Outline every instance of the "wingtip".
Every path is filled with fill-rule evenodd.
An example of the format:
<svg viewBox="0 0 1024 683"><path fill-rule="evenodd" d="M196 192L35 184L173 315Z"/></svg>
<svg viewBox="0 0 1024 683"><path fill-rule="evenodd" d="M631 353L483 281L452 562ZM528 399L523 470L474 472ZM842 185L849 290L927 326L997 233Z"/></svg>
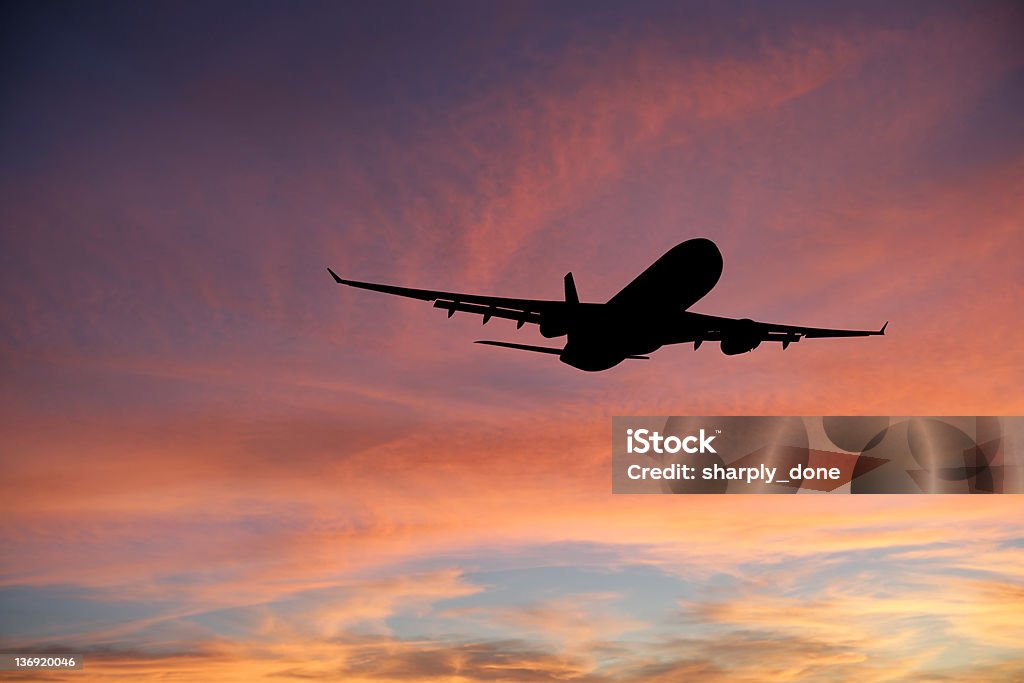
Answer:
<svg viewBox="0 0 1024 683"><path fill-rule="evenodd" d="M881 328L879 332L880 335L885 335L886 329L889 321L886 321L884 325Z"/></svg>
<svg viewBox="0 0 1024 683"><path fill-rule="evenodd" d="M330 267L326 268L336 282L340 284L344 282L343 281Z"/></svg>

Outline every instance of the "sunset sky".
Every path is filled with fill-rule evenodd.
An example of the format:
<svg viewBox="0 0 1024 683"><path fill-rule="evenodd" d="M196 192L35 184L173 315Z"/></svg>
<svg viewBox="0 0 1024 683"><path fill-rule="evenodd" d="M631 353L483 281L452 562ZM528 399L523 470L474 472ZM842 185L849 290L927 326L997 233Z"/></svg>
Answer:
<svg viewBox="0 0 1024 683"><path fill-rule="evenodd" d="M1016 3L234 2L41 2L3 5L0 144L0 651L84 653L87 668L45 680L210 680L725 682L1024 680L1024 496L611 496L612 415L1024 415L1024 10ZM721 283L694 311L792 324L873 329L890 320L885 338L818 340L726 358L715 345L669 347L601 374L582 373L550 357L471 344L477 338L550 345L533 327L435 311L427 304L336 286L325 267L352 279L522 298L560 298L563 274L573 270L582 300L605 301L669 247L694 236L714 239L725 257Z"/></svg>

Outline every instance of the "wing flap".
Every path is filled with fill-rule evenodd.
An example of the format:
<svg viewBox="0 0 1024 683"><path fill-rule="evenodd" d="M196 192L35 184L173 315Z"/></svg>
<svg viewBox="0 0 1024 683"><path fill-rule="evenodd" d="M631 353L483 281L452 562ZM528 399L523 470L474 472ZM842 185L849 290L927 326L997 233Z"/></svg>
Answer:
<svg viewBox="0 0 1024 683"><path fill-rule="evenodd" d="M484 324L493 317L513 320L517 321L519 327L526 323L540 324L540 314L531 312L483 305L438 299L432 304L436 308L447 310L450 318L456 312L463 312L482 315Z"/></svg>

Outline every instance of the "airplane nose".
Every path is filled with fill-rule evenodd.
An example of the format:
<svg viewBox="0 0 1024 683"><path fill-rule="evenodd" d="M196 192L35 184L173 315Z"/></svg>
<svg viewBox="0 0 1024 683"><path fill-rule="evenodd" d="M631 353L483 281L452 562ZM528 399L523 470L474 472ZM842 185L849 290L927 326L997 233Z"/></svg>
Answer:
<svg viewBox="0 0 1024 683"><path fill-rule="evenodd" d="M711 240L706 238L695 238L684 242L679 246L686 247L687 251L699 255L704 258L716 259L721 261L722 257L719 249L715 243Z"/></svg>

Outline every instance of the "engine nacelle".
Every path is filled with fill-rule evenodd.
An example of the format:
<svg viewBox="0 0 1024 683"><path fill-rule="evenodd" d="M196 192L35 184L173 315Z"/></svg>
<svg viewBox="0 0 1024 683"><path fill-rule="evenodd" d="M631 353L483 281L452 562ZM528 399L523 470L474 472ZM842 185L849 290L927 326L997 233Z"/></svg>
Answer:
<svg viewBox="0 0 1024 683"><path fill-rule="evenodd" d="M549 338L563 336L568 333L568 322L565 316L554 314L543 314L539 326L539 330L542 336Z"/></svg>
<svg viewBox="0 0 1024 683"><path fill-rule="evenodd" d="M726 334L720 343L721 351L726 355L737 355L749 352L757 348L762 340L755 327L755 323L749 319L742 319L730 330Z"/></svg>

